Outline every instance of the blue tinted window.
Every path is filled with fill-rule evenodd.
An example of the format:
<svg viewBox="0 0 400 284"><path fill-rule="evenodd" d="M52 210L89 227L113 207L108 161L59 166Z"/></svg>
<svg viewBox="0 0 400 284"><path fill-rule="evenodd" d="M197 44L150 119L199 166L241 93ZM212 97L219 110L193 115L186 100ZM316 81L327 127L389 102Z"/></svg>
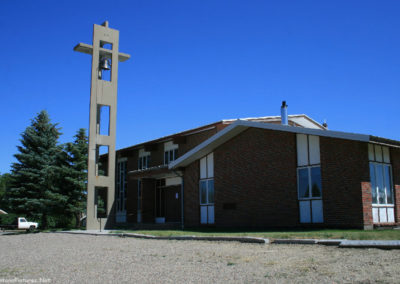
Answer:
<svg viewBox="0 0 400 284"><path fill-rule="evenodd" d="M308 168L303 168L298 170L298 180L299 194L299 198L308 198L309 196L309 181Z"/></svg>
<svg viewBox="0 0 400 284"><path fill-rule="evenodd" d="M312 197L321 197L322 195L321 176L321 168L319 167L315 167L311 168L311 180L312 186L311 190L312 194Z"/></svg>

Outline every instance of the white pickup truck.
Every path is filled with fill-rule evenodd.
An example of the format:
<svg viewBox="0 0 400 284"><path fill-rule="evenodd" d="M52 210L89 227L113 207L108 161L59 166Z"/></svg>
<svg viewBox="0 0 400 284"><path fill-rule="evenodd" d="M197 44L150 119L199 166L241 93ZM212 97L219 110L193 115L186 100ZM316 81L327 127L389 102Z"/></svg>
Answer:
<svg viewBox="0 0 400 284"><path fill-rule="evenodd" d="M17 230L22 230L33 231L38 228L38 223L34 222L29 222L23 217L17 217L12 224L10 224L0 225L0 229L3 230L8 230L12 229Z"/></svg>

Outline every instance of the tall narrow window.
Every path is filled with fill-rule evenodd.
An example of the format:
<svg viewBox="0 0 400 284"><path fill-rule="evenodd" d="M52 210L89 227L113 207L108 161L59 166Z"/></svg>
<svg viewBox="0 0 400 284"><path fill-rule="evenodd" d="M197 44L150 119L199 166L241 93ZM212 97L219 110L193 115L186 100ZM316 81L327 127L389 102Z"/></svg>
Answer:
<svg viewBox="0 0 400 284"><path fill-rule="evenodd" d="M370 162L369 166L370 172L371 191L372 201L373 219L374 223L394 223L394 200L393 195L392 172L390 161L390 153L388 147L384 146L369 144L368 147L368 154Z"/></svg>
<svg viewBox="0 0 400 284"><path fill-rule="evenodd" d="M126 206L127 184L127 159L125 158L120 158L118 161L117 166L116 187L117 185L116 194L116 222L126 222Z"/></svg>
<svg viewBox="0 0 400 284"><path fill-rule="evenodd" d="M167 165L178 158L178 145L172 143L174 142L170 141L164 144L164 165Z"/></svg>
<svg viewBox="0 0 400 284"><path fill-rule="evenodd" d="M310 135L297 134L297 162L298 166L297 170L298 188L298 194L300 214L300 223L323 223L322 190L321 168L320 163L320 156L319 137Z"/></svg>
<svg viewBox="0 0 400 284"><path fill-rule="evenodd" d="M214 224L214 157L213 152L205 157L200 160L200 176L199 187L200 209L200 224Z"/></svg>
<svg viewBox="0 0 400 284"><path fill-rule="evenodd" d="M298 187L299 199L313 199L315 198L319 199L322 197L321 174L321 170L320 166L314 166L312 167L298 168Z"/></svg>
<svg viewBox="0 0 400 284"><path fill-rule="evenodd" d="M150 160L150 152L146 152L144 149L140 149L139 151L138 166L138 170L145 169L149 168Z"/></svg>

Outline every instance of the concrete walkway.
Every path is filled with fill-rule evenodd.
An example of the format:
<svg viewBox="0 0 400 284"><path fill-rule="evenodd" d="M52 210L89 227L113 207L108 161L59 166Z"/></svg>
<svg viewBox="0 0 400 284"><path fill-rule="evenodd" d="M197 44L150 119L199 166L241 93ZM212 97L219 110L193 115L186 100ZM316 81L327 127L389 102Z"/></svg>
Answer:
<svg viewBox="0 0 400 284"><path fill-rule="evenodd" d="M157 236L141 234L129 233L112 233L112 230L101 230L103 231L95 230L81 230L77 231L58 231L53 233L75 234L79 234L101 236L113 236L126 237L146 239L165 240L191 240L214 241L232 241L244 243L251 243L268 244L270 239L259 238L255 237L236 237L214 236Z"/></svg>
<svg viewBox="0 0 400 284"><path fill-rule="evenodd" d="M114 230L76 230L74 231L58 231L53 233L74 234L79 234L101 236L113 236L160 240L190 240L213 241L232 241L244 243L275 244L291 244L316 245L337 246L341 248L369 248L392 249L400 249L400 240L357 240L335 239L275 239L271 241L268 239L253 237L245 237L207 236L164 236L166 237L132 233L112 233Z"/></svg>
<svg viewBox="0 0 400 284"><path fill-rule="evenodd" d="M340 243L339 247L346 248L371 248L390 249L400 249L400 241L398 240L345 240Z"/></svg>

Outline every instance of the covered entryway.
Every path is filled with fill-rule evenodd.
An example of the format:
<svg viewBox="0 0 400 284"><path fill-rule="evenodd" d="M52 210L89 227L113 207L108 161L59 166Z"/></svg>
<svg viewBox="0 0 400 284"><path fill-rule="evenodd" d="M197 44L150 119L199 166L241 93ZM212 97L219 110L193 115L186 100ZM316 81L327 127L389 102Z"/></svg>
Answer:
<svg viewBox="0 0 400 284"><path fill-rule="evenodd" d="M175 226L181 224L183 220L182 215L182 178L178 172L172 172L168 170L168 165L133 171L130 172L130 178L137 181L137 188L132 196L134 196L132 204L137 204L137 206L132 206L129 214L135 217L133 219L136 224L141 224L141 226L162 224Z"/></svg>
<svg viewBox="0 0 400 284"><path fill-rule="evenodd" d="M155 212L156 214L155 223L176 222L181 222L181 185L173 185L167 186L164 178L160 180L157 180L155 191Z"/></svg>

